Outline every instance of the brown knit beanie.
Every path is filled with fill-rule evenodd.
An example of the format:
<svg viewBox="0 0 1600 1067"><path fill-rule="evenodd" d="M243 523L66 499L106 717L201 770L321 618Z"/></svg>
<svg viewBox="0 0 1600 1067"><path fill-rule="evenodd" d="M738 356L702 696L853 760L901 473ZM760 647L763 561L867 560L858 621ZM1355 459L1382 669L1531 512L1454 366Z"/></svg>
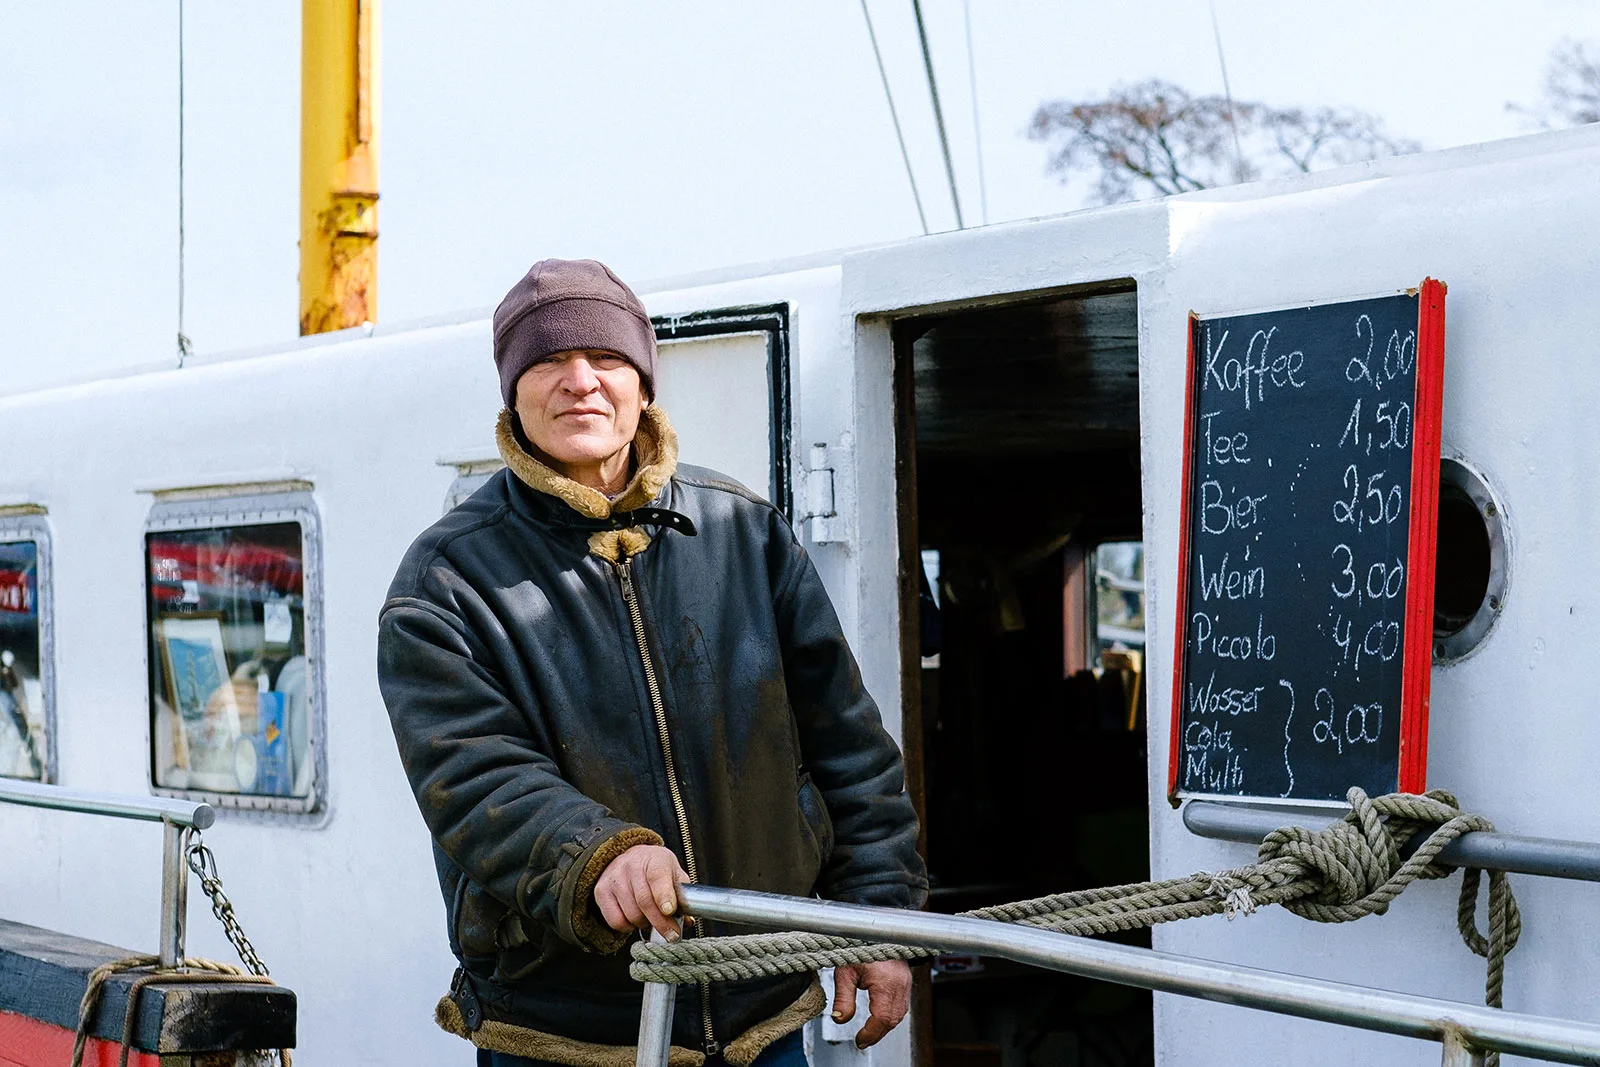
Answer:
<svg viewBox="0 0 1600 1067"><path fill-rule="evenodd" d="M537 359L556 352L581 349L605 349L623 356L639 372L646 395L653 399L657 353L653 325L637 296L604 265L594 260L546 259L536 263L508 293L494 312L494 354L506 408L515 410L516 381Z"/></svg>

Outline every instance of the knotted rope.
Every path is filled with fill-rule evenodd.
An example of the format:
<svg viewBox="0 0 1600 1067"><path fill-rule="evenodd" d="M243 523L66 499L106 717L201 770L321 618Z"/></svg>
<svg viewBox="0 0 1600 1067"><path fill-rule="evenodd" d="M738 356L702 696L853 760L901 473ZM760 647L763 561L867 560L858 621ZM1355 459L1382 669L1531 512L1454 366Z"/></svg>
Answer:
<svg viewBox="0 0 1600 1067"><path fill-rule="evenodd" d="M274 985L270 977L251 974L237 966L201 958L184 958L180 964L181 969L162 969L156 956L129 956L97 967L90 973L80 1008L70 1067L80 1067L90 1030L90 1024L106 982L116 974L134 971L145 971L130 985L124 1018L119 1067L127 1067L136 1024L138 998L144 987L153 984L232 982ZM287 1049L278 1050L281 1067L292 1067L291 1056Z"/></svg>
<svg viewBox="0 0 1600 1067"><path fill-rule="evenodd" d="M1218 873L1070 892L968 911L960 914L1087 937L1207 915L1246 916L1262 905L1277 904L1308 920L1335 923L1383 913L1412 881L1446 878L1455 868L1437 859L1442 850L1465 833L1494 830L1487 818L1462 812L1455 797L1444 790L1373 797L1354 787L1347 796L1351 809L1340 821L1316 833L1299 826L1283 827L1264 838L1255 864ZM821 968L935 956L938 951L820 934L788 932L685 939L675 943L635 942L630 973L639 981L688 984L814 971ZM1520 915L1504 872L1489 871L1489 933L1476 928L1475 914L1481 871L1464 869L1457 914L1458 928L1469 949L1487 960L1486 1004L1502 1007L1505 955L1515 946L1522 930Z"/></svg>

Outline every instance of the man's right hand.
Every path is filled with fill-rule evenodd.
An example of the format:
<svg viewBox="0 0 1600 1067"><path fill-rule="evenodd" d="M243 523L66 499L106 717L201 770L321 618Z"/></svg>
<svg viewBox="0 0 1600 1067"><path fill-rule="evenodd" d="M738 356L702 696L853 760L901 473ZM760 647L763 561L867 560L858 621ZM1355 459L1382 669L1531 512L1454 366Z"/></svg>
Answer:
<svg viewBox="0 0 1600 1067"><path fill-rule="evenodd" d="M595 886L593 896L607 925L615 931L654 929L671 943L681 938L681 922L675 918L679 910L678 888L687 878L674 853L666 847L654 845L636 845L627 849L605 868Z"/></svg>

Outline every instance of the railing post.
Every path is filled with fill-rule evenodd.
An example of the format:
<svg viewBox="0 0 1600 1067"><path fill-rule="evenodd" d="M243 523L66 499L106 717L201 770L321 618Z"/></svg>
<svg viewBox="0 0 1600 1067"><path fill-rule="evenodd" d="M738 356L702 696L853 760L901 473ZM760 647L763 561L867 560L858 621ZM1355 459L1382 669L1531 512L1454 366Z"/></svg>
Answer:
<svg viewBox="0 0 1600 1067"><path fill-rule="evenodd" d="M174 967L185 955L186 903L188 882L185 852L194 831L209 829L215 822L215 811L205 803L185 802L158 797L130 796L86 791L0 777L0 802L163 823L162 894L160 928L157 956L163 967Z"/></svg>
<svg viewBox="0 0 1600 1067"><path fill-rule="evenodd" d="M164 816L162 820L163 833L162 887L160 930L158 949L159 963L164 968L175 968L185 955L186 913L188 874L185 856L191 830Z"/></svg>
<svg viewBox="0 0 1600 1067"><path fill-rule="evenodd" d="M671 1043L671 1037L677 986L671 984L650 982L645 984L636 1059L636 1067L667 1067ZM664 938L657 932L651 931L651 942L663 942Z"/></svg>
<svg viewBox="0 0 1600 1067"><path fill-rule="evenodd" d="M1441 1067L1484 1067L1485 1055L1483 1051L1469 1046L1460 1033L1449 1028L1444 1034Z"/></svg>

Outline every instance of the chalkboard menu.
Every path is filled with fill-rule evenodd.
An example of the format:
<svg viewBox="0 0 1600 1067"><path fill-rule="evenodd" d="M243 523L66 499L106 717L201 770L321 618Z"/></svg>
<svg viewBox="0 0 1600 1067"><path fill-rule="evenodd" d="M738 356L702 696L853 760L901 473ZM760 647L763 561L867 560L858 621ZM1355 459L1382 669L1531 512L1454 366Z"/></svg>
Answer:
<svg viewBox="0 0 1600 1067"><path fill-rule="evenodd" d="M1424 789L1438 481L1445 287L1431 279L1416 290L1381 297L1226 316L1191 315L1182 532L1169 795L1341 800L1352 785L1374 794Z"/></svg>

